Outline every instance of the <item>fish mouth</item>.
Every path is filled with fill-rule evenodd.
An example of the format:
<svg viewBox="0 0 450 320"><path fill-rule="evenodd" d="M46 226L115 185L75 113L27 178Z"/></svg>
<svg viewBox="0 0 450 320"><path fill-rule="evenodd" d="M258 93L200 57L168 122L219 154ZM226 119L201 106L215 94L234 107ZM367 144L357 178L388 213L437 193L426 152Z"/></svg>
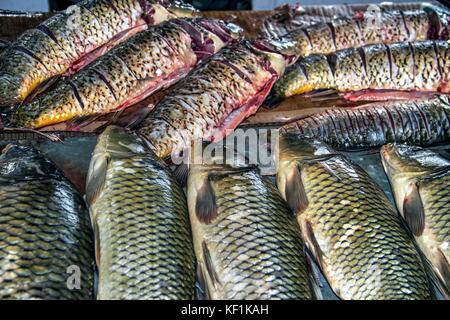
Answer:
<svg viewBox="0 0 450 320"><path fill-rule="evenodd" d="M191 17L196 15L199 11L193 6L187 3L185 3L181 1L173 0L175 1L165 0L159 0L158 3L166 7L168 11L178 17Z"/></svg>

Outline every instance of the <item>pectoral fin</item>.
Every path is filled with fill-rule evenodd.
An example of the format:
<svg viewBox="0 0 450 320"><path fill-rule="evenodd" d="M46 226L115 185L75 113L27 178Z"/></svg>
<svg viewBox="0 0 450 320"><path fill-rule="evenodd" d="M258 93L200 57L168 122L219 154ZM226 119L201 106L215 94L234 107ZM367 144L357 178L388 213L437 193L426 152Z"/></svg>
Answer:
<svg viewBox="0 0 450 320"><path fill-rule="evenodd" d="M403 201L403 215L408 225L415 236L419 236L422 234L425 227L425 215L422 201L420 195L418 187L416 182L411 182L409 185Z"/></svg>
<svg viewBox="0 0 450 320"><path fill-rule="evenodd" d="M285 193L287 202L290 207L294 213L298 214L303 212L307 208L308 204L308 200L307 198L305 189L302 183L300 170L299 170L298 166L295 166L288 176L286 180Z"/></svg>
<svg viewBox="0 0 450 320"><path fill-rule="evenodd" d="M210 180L208 176L204 180L200 187L197 191L197 195L195 207L196 215L199 221L206 224L210 224L217 216L217 207L215 194Z"/></svg>
<svg viewBox="0 0 450 320"><path fill-rule="evenodd" d="M93 156L88 173L86 180L86 200L89 205L91 205L95 202L99 195L104 185L106 178L106 174L109 161L109 157L105 154L99 154Z"/></svg>

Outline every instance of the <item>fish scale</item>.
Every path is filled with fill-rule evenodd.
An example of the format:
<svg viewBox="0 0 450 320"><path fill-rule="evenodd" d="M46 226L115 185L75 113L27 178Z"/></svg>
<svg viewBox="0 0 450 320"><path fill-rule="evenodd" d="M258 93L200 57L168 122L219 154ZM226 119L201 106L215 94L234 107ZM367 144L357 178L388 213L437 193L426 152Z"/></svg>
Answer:
<svg viewBox="0 0 450 320"><path fill-rule="evenodd" d="M229 115L257 95L267 95L267 90L263 87L273 82L283 71L285 63L283 55L275 52L259 50L249 41L243 41L232 46L226 47L192 72L175 87L155 108L155 109L140 125L137 132L150 142L158 156L166 158L176 151L190 144L192 140L197 138L210 139L217 131L226 132L221 126Z"/></svg>
<svg viewBox="0 0 450 320"><path fill-rule="evenodd" d="M179 24L180 20L174 20L162 23L138 34L110 51L82 70L32 101L21 105L11 114L10 118L12 125L20 127L37 128L76 118L99 115L125 108L143 99L158 90L164 88L177 81L186 74L203 59L196 56L208 39L212 40L214 44L211 52L201 52L204 57L211 55L228 42L240 36L240 29L231 24L227 24L218 20L192 19L184 20L184 24L196 27L202 38L203 43L193 43L197 41ZM219 28L229 37L223 41L200 24ZM235 27L237 31L233 34Z"/></svg>
<svg viewBox="0 0 450 320"><path fill-rule="evenodd" d="M364 105L347 110L338 108L325 111L286 125L281 128L280 133L294 133L301 137L321 140L338 149L354 149L380 146L389 142L401 142L419 145L429 145L445 141L450 138L450 107L447 96L439 96L428 100L413 100L405 102L394 101L388 102L380 102Z"/></svg>
<svg viewBox="0 0 450 320"><path fill-rule="evenodd" d="M53 77L79 70L97 57L107 52L116 45L139 31L146 29L148 25L155 25L171 18L189 16L193 15L194 9L178 2L144 0L85 0L63 11L56 14L43 22L35 28L26 31L10 46L4 50L0 66L0 107L10 108L23 101L37 87Z"/></svg>
<svg viewBox="0 0 450 320"><path fill-rule="evenodd" d="M384 90L400 90L433 91L445 93L449 92L450 69L446 67L450 62L450 47L448 41L431 41L406 42L383 45L379 44L369 45L358 48L345 49L326 55L319 54L301 58L284 73L283 77L274 85L273 96L280 98L306 93L316 90L332 89L338 92L347 92L369 90L379 91Z"/></svg>
<svg viewBox="0 0 450 320"><path fill-rule="evenodd" d="M448 36L448 10L434 6L427 6L422 9L414 10L390 10L382 9L378 12L371 12L370 7L366 13L359 12L351 16L340 16L325 22L314 23L308 26L292 30L286 34L277 36L286 37L295 41L298 55L304 57L313 54L328 54L338 50L378 43L390 44L395 42L433 40L441 39L446 40Z"/></svg>
<svg viewBox="0 0 450 320"><path fill-rule="evenodd" d="M13 145L0 156L2 166L9 166L12 170L0 170L0 210L1 214L0 225L0 259L2 266L0 273L0 295L2 299L92 299L94 274L93 241L87 208L81 196L54 166L33 148ZM80 269L80 288L71 289L68 287L71 274L68 270L71 265Z"/></svg>
<svg viewBox="0 0 450 320"><path fill-rule="evenodd" d="M88 175L87 184L87 195L91 208L91 215L96 229L97 261L99 272L98 299L193 299L195 282L195 264L185 196L169 169L150 151L146 147L142 140L120 128L111 126L106 129L99 138Z"/></svg>
<svg viewBox="0 0 450 320"><path fill-rule="evenodd" d="M290 212L271 182L252 168L244 172L236 171L225 166L217 166L196 168L200 165L195 164L189 174L188 183L188 202L194 239L194 245L201 274L200 278L204 283L208 297L212 299L313 299L313 294L310 285L304 253L299 231ZM199 201L214 201L218 211L212 214L212 221L206 222L199 218ZM210 183L213 194L204 194L200 185ZM209 178L204 175L209 173Z"/></svg>
<svg viewBox="0 0 450 320"><path fill-rule="evenodd" d="M302 229L302 234L309 248L313 253L323 272L335 293L343 299L431 299L430 284L423 258L401 219L383 192L362 169L321 143L305 140L301 141L294 137L285 137L280 143L280 158L277 176L277 183L282 195L297 214L297 219Z"/></svg>

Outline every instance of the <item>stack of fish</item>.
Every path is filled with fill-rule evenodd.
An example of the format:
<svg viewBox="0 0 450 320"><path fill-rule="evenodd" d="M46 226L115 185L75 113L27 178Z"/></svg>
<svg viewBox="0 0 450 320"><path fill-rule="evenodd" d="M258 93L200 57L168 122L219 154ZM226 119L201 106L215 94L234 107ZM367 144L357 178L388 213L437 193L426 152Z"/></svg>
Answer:
<svg viewBox="0 0 450 320"><path fill-rule="evenodd" d="M450 81L449 12L433 6L411 11L381 10L375 20L360 13L297 24L280 14L266 21L266 36L256 40L243 39L241 27L228 22L196 17L194 9L181 3L164 0L86 0L23 34L13 44L0 44L0 104L11 128L33 131L64 122L72 131L100 116L124 110L167 88L159 102L148 107L150 113L137 114L127 128L107 125L98 138L87 175L85 200L57 167L35 148L13 144L4 149L0 159L0 298L125 299L193 299L196 295L212 299L321 299L316 264L336 295L342 299L435 299L434 283L445 297L450 297L449 243L450 239L449 160L423 147L450 141ZM232 163L225 162L221 151L205 162L189 164L185 191L168 164L199 140L211 146L226 137L266 101L275 102L293 95L304 94L326 96L333 90L349 100L378 100L358 107L334 108L280 127L276 183L238 155ZM394 196L395 205L365 171L339 151L379 147ZM98 284L94 289L95 265L98 271Z"/></svg>

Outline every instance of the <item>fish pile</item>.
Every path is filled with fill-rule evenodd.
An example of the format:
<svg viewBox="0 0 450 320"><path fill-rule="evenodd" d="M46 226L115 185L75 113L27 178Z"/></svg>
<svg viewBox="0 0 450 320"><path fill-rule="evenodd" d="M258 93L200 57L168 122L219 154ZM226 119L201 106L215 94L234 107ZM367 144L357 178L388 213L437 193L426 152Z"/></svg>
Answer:
<svg viewBox="0 0 450 320"><path fill-rule="evenodd" d="M216 141L225 136L234 129L246 118L256 112L270 91L274 83L283 73L292 56L290 43L244 40L234 45L226 47L192 72L184 79L156 106L154 111L141 123L137 131L149 142L158 156L164 159L181 151L185 148L190 146L193 140L202 139L208 141Z"/></svg>
<svg viewBox="0 0 450 320"><path fill-rule="evenodd" d="M201 61L218 51L226 44L240 37L241 31L237 26L220 21L203 19L187 20L173 19L157 26L151 27L119 45L73 76L59 83L51 90L28 103L22 104L12 112L10 119L13 126L31 128L38 128L69 120L95 115L99 115L123 109L140 101L158 90L168 87L182 78Z"/></svg>
<svg viewBox="0 0 450 320"><path fill-rule="evenodd" d="M281 9L265 23L262 37L253 40L243 39L243 30L232 22L196 17L194 8L175 0L85 0L29 30L12 43L0 42L0 108L7 126L0 131L0 136L14 141L0 154L0 298L17 299L322 299L320 271L339 299L421 299L450 298L449 242L450 238L450 159L428 147L448 143L450 137L450 81L449 11L432 5L412 10L395 10L386 5L375 17L358 12L307 19L302 7ZM240 154L230 162L224 153L216 150L210 159L194 162L192 147L200 141L202 156L220 143L262 106L296 95L327 99L332 91L347 100L346 105L330 108L283 125L277 132L278 144L266 146L277 160L275 180L262 174L259 167ZM39 141L16 143L32 135L58 140L61 134L50 130L60 124L74 131L72 137L81 136L80 124L98 121L99 134L87 173L84 198L55 163L38 150ZM342 152L370 148L380 152L382 165L394 196L392 202L374 179ZM350 105L349 100L377 100L370 103ZM139 111L139 104L147 105L145 114ZM186 161L174 171L180 160Z"/></svg>
<svg viewBox="0 0 450 320"><path fill-rule="evenodd" d="M193 8L177 1L163 0L84 0L76 5L54 15L35 28L28 30L6 48L3 53L0 62L0 107L9 108L25 100L28 95L41 84L59 75L75 72L110 50L115 45L140 31L146 29L148 25L154 25L171 18L190 16L194 13Z"/></svg>

